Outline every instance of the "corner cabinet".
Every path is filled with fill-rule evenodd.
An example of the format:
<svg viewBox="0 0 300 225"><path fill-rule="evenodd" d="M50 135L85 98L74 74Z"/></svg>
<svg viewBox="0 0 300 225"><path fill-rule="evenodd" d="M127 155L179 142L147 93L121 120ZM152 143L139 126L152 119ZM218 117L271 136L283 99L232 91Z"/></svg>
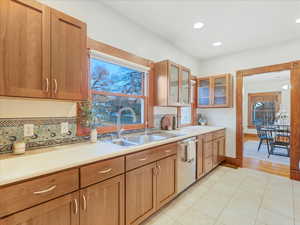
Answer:
<svg viewBox="0 0 300 225"><path fill-rule="evenodd" d="M232 78L231 74L224 74L220 75L200 78L197 79L197 104L198 108L228 108L232 107L233 96L232 95Z"/></svg>
<svg viewBox="0 0 300 225"><path fill-rule="evenodd" d="M155 106L187 106L191 104L191 97L190 93L191 85L191 74L190 69L177 64L168 60L166 60L159 62L155 63L154 69L155 73L154 79L155 85Z"/></svg>
<svg viewBox="0 0 300 225"><path fill-rule="evenodd" d="M71 100L82 100L87 98L87 77L86 24L74 18L50 8L42 4L32 0L0 0L0 95L7 96L21 97L48 98Z"/></svg>

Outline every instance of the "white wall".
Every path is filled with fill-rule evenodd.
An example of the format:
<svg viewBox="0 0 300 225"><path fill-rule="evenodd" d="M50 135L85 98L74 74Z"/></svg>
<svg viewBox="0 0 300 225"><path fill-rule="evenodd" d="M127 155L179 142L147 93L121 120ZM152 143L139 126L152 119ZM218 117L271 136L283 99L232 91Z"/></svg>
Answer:
<svg viewBox="0 0 300 225"><path fill-rule="evenodd" d="M224 73L231 73L235 77L237 71L243 69L251 68L282 63L291 61L296 60L300 60L300 40L292 41L288 43L284 43L278 46L262 48L222 57L217 58L201 62L200 64L201 76L212 75ZM214 125L219 125L227 127L227 156L234 157L236 156L235 139L236 114L235 105L235 94L234 97L234 107L229 109L202 109L197 111L204 114L208 119L209 124ZM235 81L234 83L234 91L235 89Z"/></svg>
<svg viewBox="0 0 300 225"><path fill-rule="evenodd" d="M65 0L38 0L41 2L77 18L87 23L88 32L88 36L94 39L127 51L142 57L156 61L167 59L171 60L190 68L195 75L199 72L199 63L197 59L185 53L159 37L131 21L124 17L116 13L111 9L97 1L93 0L79 0L75 1ZM67 117L76 116L75 103L65 102L59 102L51 100L26 100L22 99L16 100L12 100L9 98L0 98L0 118L28 117L37 117L60 116Z"/></svg>
<svg viewBox="0 0 300 225"><path fill-rule="evenodd" d="M251 93L272 92L281 92L281 105L282 109L285 109L290 119L290 90L284 90L283 91L282 86L286 84L290 84L290 80L282 81L281 80L277 81L273 79L265 80L257 82L249 81L246 76L246 79L244 79L244 85L243 106L243 127L244 133L255 134L256 134L256 129L249 129L248 126L248 94Z"/></svg>

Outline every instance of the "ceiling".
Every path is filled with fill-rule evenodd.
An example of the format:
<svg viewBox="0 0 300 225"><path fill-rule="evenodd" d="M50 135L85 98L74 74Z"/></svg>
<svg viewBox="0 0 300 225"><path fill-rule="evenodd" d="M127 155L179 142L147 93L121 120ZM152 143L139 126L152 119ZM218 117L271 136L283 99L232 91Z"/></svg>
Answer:
<svg viewBox="0 0 300 225"><path fill-rule="evenodd" d="M136 0L99 0L114 10L170 42L178 48L195 57L201 60L226 55L257 48L276 45L300 38L300 24L296 24L295 20L300 17L300 1L291 1L287 0L277 1L268 0L262 1L258 1L254 0L250 1L226 0L221 1L213 0L208 1L200 0ZM202 22L206 25L202 29L198 30L193 29L193 24L198 21ZM217 47L213 47L211 43L221 41L224 45Z"/></svg>

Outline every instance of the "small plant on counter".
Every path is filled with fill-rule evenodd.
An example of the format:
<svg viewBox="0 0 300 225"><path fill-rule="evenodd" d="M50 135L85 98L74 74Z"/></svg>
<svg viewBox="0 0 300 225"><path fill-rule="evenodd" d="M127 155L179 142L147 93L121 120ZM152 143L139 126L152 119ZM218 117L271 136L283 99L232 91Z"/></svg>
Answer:
<svg viewBox="0 0 300 225"><path fill-rule="evenodd" d="M95 109L93 107L92 103L88 101L84 102L79 103L80 109L80 124L83 126L91 129L91 133L90 134L92 143L93 142L97 142L97 127L101 126L100 125L100 119L97 115L97 113Z"/></svg>

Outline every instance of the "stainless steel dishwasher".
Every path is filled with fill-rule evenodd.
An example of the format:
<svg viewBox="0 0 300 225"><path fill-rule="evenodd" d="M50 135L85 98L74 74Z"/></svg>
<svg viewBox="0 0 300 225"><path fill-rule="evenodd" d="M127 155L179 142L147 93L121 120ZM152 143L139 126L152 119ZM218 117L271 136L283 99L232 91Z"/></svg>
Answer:
<svg viewBox="0 0 300 225"><path fill-rule="evenodd" d="M189 138L179 142L178 152L177 163L177 192L179 193L186 189L188 187L193 183L195 182L196 178L196 144L197 140L194 136L194 138Z"/></svg>

